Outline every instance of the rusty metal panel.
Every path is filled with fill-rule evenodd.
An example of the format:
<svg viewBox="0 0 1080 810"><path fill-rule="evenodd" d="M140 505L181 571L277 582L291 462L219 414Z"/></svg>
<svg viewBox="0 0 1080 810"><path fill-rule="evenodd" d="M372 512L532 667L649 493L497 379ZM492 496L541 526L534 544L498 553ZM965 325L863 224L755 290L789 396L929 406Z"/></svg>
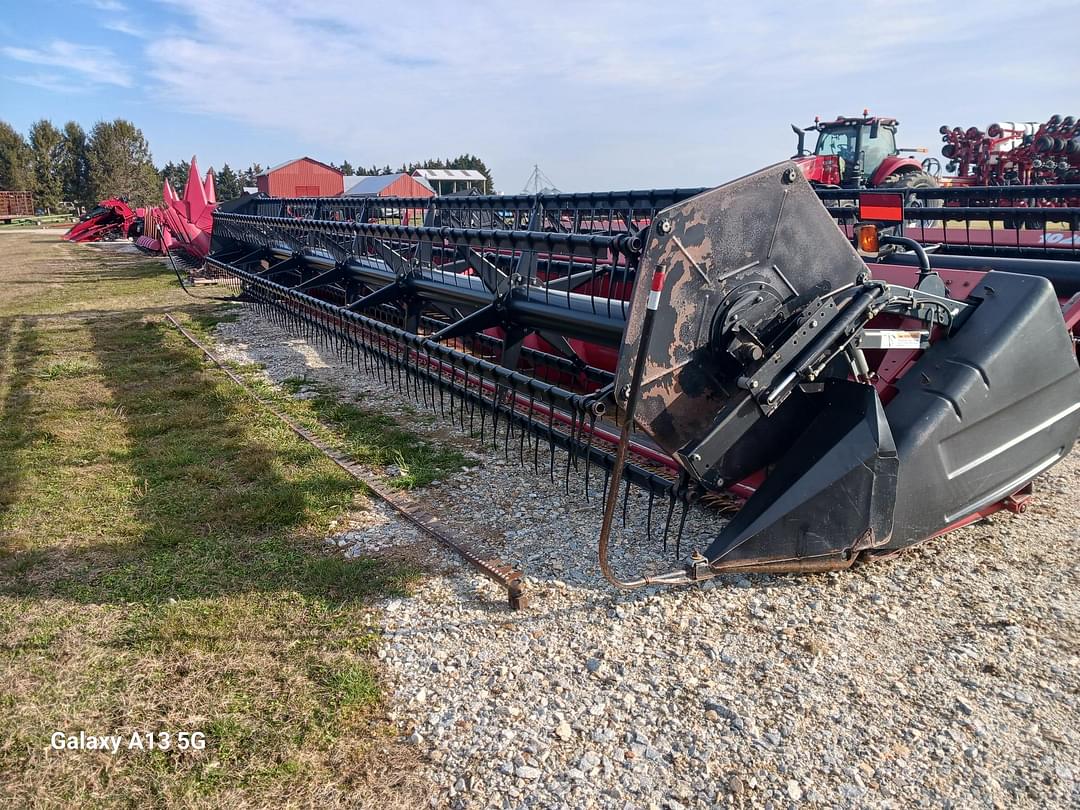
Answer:
<svg viewBox="0 0 1080 810"><path fill-rule="evenodd" d="M639 277L648 279L655 267L666 273L652 346L638 346L648 285L636 285L617 370L616 391L627 386L638 350L647 352L636 425L675 456L688 444L709 434L722 415L749 423L760 418L759 408L737 382L760 358L742 350L755 348L752 340L737 346L745 334L767 342L788 326L791 318L813 297L853 282L866 268L794 165L786 162L744 177L659 212L652 228ZM755 433L746 464L757 463L770 438L783 435L775 418L761 436Z"/></svg>

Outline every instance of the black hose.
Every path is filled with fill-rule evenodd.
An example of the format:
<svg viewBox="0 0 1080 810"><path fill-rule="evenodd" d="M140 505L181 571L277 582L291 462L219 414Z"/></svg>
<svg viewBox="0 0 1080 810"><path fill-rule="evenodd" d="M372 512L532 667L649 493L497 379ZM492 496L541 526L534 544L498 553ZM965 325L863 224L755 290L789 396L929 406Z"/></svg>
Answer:
<svg viewBox="0 0 1080 810"><path fill-rule="evenodd" d="M879 244L893 245L907 248L913 252L917 258L919 270L919 274L917 284L922 282L932 271L928 254L923 245L911 238L902 236L890 235L883 235L879 237Z"/></svg>

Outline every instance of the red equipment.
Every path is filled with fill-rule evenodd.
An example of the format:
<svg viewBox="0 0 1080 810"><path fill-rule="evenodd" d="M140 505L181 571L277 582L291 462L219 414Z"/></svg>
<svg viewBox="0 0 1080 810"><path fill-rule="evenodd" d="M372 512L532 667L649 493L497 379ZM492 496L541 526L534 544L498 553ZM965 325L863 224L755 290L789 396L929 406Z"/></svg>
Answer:
<svg viewBox="0 0 1080 810"><path fill-rule="evenodd" d="M177 250L200 263L209 252L213 210L217 205L213 171L208 169L204 178L200 180L196 157L192 156L183 196L177 194L166 179L163 186L164 206L132 209L124 198L113 198L103 201L64 235L66 240L76 242L84 242L134 238L139 247L150 252L167 254Z"/></svg>
<svg viewBox="0 0 1080 810"><path fill-rule="evenodd" d="M124 196L105 199L84 215L79 222L66 232L63 239L74 242L112 241L137 236L142 230L141 218L146 209L132 209Z"/></svg>
<svg viewBox="0 0 1080 810"><path fill-rule="evenodd" d="M923 150L899 150L896 145L897 119L870 115L865 109L861 117L838 116L834 121L822 122L816 119L814 125L804 129L791 125L798 138L797 153L793 159L807 179L815 185L848 188L932 188L939 185L918 160L900 155L901 151L927 151ZM817 141L812 152L805 148L805 132L817 132Z"/></svg>
<svg viewBox="0 0 1080 810"><path fill-rule="evenodd" d="M974 127L967 128L942 126L939 131L943 140L942 154L948 161L945 170L958 176L944 180L947 185L1048 185L1080 183L1080 120L1072 116L1053 115L1045 123L1008 121L991 123L984 131Z"/></svg>
<svg viewBox="0 0 1080 810"><path fill-rule="evenodd" d="M243 209L217 212L211 266L232 276L251 303L277 322L333 343L344 357L474 431L554 479L556 447L569 452L562 474L568 485L572 465L603 479L604 511L598 546L601 571L619 587L698 581L729 570L812 571L846 568L857 559L883 558L1001 508L1022 509L1029 481L1068 453L1080 432L1080 375L1070 334L1077 307L1062 307L1048 278L984 268L982 258L957 271L936 267L913 239L875 232L860 248L905 245L918 254L920 267L864 264L795 165L782 163L714 189L381 201L403 209L427 206L423 225L385 224L363 200L249 199ZM667 574L623 578L608 563L609 533L621 499L624 518L631 485L645 491L645 534L659 516L665 544L673 528L677 557L688 506L745 501L682 566ZM894 222L910 214L895 198L866 211Z"/></svg>
<svg viewBox="0 0 1080 810"><path fill-rule="evenodd" d="M146 230L147 234L154 233L159 237L142 244L148 237L144 236L139 241L141 247L166 253L178 250L201 262L209 252L212 223L212 213L217 204L213 172L208 170L204 178L200 180L196 157L192 156L189 173L182 197L178 195L166 179L163 186L164 207L152 209L154 219L160 227L154 231Z"/></svg>

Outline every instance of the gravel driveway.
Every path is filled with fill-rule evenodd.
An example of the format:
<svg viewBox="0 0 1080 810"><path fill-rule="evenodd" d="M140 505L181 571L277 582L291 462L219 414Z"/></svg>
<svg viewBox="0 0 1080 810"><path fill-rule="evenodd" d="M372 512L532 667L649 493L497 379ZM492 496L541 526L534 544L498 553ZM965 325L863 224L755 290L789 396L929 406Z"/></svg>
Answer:
<svg viewBox="0 0 1080 810"><path fill-rule="evenodd" d="M383 660L394 689L392 719L426 757L434 806L627 808L736 807L1080 807L1080 611L1077 600L1080 535L1076 489L1080 457L1077 453L1038 480L1039 498L1023 517L1004 513L895 559L843 573L805 576L732 576L691 588L616 593L601 579L594 556L601 494L595 474L592 504L585 503L579 474L571 476L571 493L527 469L422 413L406 417L411 427L473 451L476 464L420 494L450 524L471 534L483 551L523 563L534 594L532 609L508 613L503 594L383 512L361 514L329 540L353 555L400 546L431 555L434 573L414 597L385 604ZM415 404L247 312L218 328L218 347L226 358L261 363L272 380L308 375L372 406L407 415ZM671 568L672 556L642 542L645 498L632 504L614 562L623 573ZM691 525L690 536L704 537L705 526Z"/></svg>

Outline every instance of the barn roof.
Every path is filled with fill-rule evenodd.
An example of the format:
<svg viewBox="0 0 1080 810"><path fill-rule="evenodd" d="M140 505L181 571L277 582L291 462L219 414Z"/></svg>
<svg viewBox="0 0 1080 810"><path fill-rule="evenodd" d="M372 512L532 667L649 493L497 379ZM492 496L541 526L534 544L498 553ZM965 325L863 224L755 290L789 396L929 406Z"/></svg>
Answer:
<svg viewBox="0 0 1080 810"><path fill-rule="evenodd" d="M341 173L336 168L320 161L314 159L307 156L302 156L270 167L266 169L257 176L264 176L288 166L301 161L308 161L319 165L331 171Z"/></svg>
<svg viewBox="0 0 1080 810"><path fill-rule="evenodd" d="M376 195L395 182L403 177L409 176L416 182L434 193L434 189L422 178L411 176L403 172L384 175L376 175L356 178L358 182L345 190L344 196Z"/></svg>
<svg viewBox="0 0 1080 810"><path fill-rule="evenodd" d="M427 180L439 180L484 181L486 178L480 171L468 169L435 169L421 168L414 171L413 176L417 178L423 178Z"/></svg>

